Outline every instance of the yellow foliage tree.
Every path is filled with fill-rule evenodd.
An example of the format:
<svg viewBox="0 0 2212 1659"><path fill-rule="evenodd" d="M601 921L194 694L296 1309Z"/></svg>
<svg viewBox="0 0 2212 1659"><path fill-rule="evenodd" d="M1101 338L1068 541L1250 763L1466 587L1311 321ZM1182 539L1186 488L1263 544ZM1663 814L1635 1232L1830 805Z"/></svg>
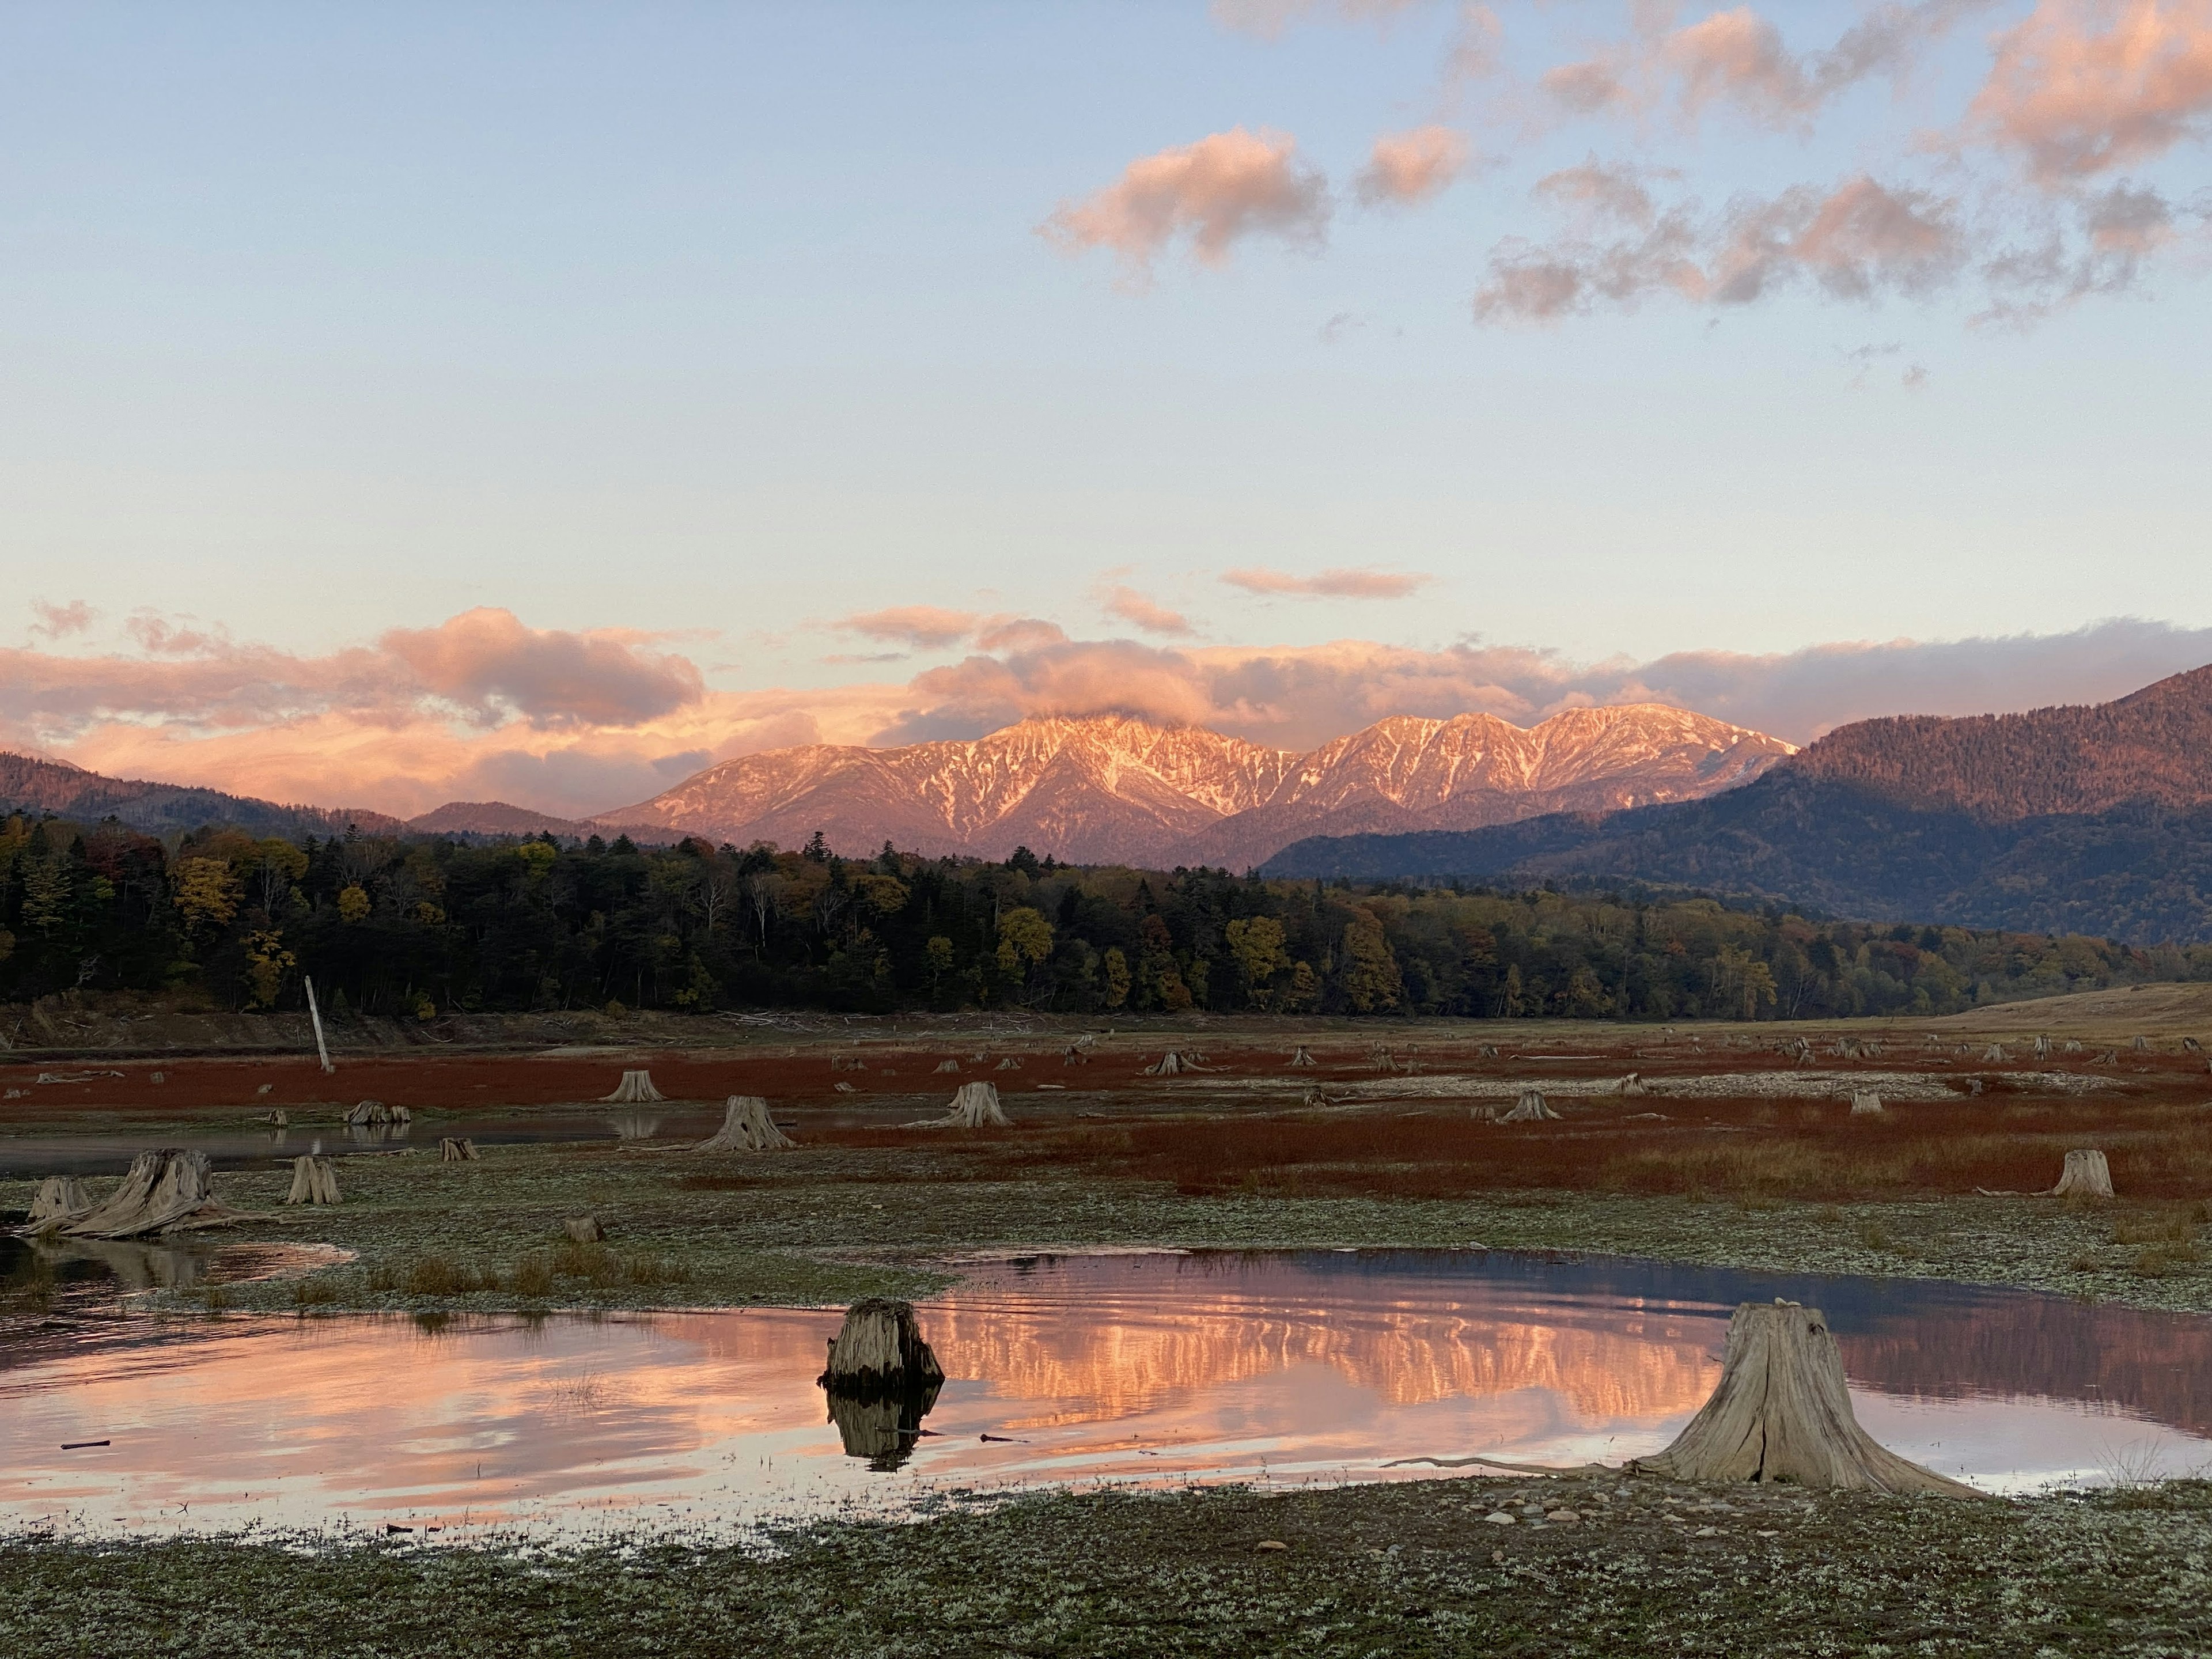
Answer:
<svg viewBox="0 0 2212 1659"><path fill-rule="evenodd" d="M242 884L226 860L199 856L179 859L171 868L173 898L188 933L225 926L235 917L242 894Z"/></svg>
<svg viewBox="0 0 2212 1659"><path fill-rule="evenodd" d="M274 1007L287 974L297 965L295 955L283 946L280 933L272 930L248 933L244 941L249 1007Z"/></svg>
<svg viewBox="0 0 2212 1659"><path fill-rule="evenodd" d="M357 923L366 920L370 914L371 903L366 890L358 884L352 884L341 890L337 896L337 904L340 919L346 923Z"/></svg>

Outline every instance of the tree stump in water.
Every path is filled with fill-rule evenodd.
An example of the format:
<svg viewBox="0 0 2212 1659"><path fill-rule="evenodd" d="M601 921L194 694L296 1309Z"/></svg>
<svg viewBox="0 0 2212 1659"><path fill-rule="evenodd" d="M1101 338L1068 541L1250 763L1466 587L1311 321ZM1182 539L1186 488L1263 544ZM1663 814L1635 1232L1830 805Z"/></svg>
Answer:
<svg viewBox="0 0 2212 1659"><path fill-rule="evenodd" d="M441 1161L444 1163L481 1161L471 1139L446 1137L441 1139Z"/></svg>
<svg viewBox="0 0 2212 1659"><path fill-rule="evenodd" d="M64 1236L92 1238L125 1239L167 1231L224 1224L240 1217L217 1202L212 1195L209 1158L204 1152L171 1148L139 1152L118 1188L103 1202L58 1230Z"/></svg>
<svg viewBox="0 0 2212 1659"><path fill-rule="evenodd" d="M830 1392L868 1399L935 1388L945 1380L938 1360L921 1334L911 1304L897 1300L871 1297L852 1305L836 1336L829 1340L827 1366L817 1382Z"/></svg>
<svg viewBox="0 0 2212 1659"><path fill-rule="evenodd" d="M292 1184L283 1201L285 1205L336 1206L342 1201L331 1160L305 1155L294 1158Z"/></svg>
<svg viewBox="0 0 2212 1659"><path fill-rule="evenodd" d="M714 1135L694 1146L696 1152L764 1152L790 1148L797 1144L774 1124L764 1097L733 1095L726 1099L725 1121Z"/></svg>
<svg viewBox="0 0 2212 1659"><path fill-rule="evenodd" d="M1498 1121L1505 1123L1541 1121L1557 1121L1560 1115L1552 1109L1542 1093L1533 1087L1525 1087L1521 1090L1516 1106Z"/></svg>
<svg viewBox="0 0 2212 1659"><path fill-rule="evenodd" d="M653 1103L663 1102L665 1098L653 1085L648 1070L626 1070L618 1086L609 1096L603 1097L604 1102L613 1103Z"/></svg>
<svg viewBox="0 0 2212 1659"><path fill-rule="evenodd" d="M1850 1113L1852 1116L1873 1116L1884 1115L1884 1104L1877 1093L1867 1091L1854 1091L1851 1098Z"/></svg>
<svg viewBox="0 0 2212 1659"><path fill-rule="evenodd" d="M1857 1425L1850 1401L1838 1348L1820 1310L1780 1301L1740 1304L1729 1328L1721 1377L1708 1401L1667 1449L1628 1466L1639 1472L1680 1480L1788 1482L1812 1488L1974 1496L1973 1490L1909 1462L1882 1448Z"/></svg>
<svg viewBox="0 0 2212 1659"><path fill-rule="evenodd" d="M870 1398L832 1391L827 1394L828 1417L838 1430L845 1455L868 1460L872 1471L895 1471L907 1461L921 1435L922 1419L933 1405L939 1389L932 1384L919 1390Z"/></svg>
<svg viewBox="0 0 2212 1659"><path fill-rule="evenodd" d="M580 1243L604 1243L607 1236L605 1230L595 1216L586 1215L566 1218L563 1223L564 1230L569 1240Z"/></svg>
<svg viewBox="0 0 2212 1659"><path fill-rule="evenodd" d="M995 1085L987 1082L973 1082L963 1085L954 1096L950 1110L941 1118L912 1121L901 1126L909 1127L1012 1127L1010 1120L1003 1113Z"/></svg>
<svg viewBox="0 0 2212 1659"><path fill-rule="evenodd" d="M1299 1045L1287 1063L1292 1068L1314 1067L1317 1064L1306 1046Z"/></svg>
<svg viewBox="0 0 2212 1659"><path fill-rule="evenodd" d="M2115 1196L2106 1154L2098 1150L2079 1150L2067 1152L2061 1177L2046 1195L2075 1196L2110 1199Z"/></svg>
<svg viewBox="0 0 2212 1659"><path fill-rule="evenodd" d="M43 1179L29 1208L27 1231L47 1231L88 1213L94 1206L82 1181L76 1176L52 1176Z"/></svg>

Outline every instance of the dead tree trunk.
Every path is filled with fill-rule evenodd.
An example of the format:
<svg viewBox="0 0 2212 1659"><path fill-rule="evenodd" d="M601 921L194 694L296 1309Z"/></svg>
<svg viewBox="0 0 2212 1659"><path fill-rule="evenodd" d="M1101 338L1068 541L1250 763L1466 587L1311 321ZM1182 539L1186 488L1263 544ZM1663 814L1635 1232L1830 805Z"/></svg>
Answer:
<svg viewBox="0 0 2212 1659"><path fill-rule="evenodd" d="M760 1097L732 1096L726 1100L725 1121L714 1135L694 1146L696 1152L765 1152L791 1148L796 1144L773 1122L766 1100Z"/></svg>
<svg viewBox="0 0 2212 1659"><path fill-rule="evenodd" d="M1541 1091L1533 1087L1522 1087L1514 1108L1498 1121L1506 1123L1541 1121L1557 1121L1560 1115L1552 1109Z"/></svg>
<svg viewBox="0 0 2212 1659"><path fill-rule="evenodd" d="M342 1200L331 1160L305 1155L294 1158L292 1184L283 1201L285 1205L336 1206Z"/></svg>
<svg viewBox="0 0 2212 1659"><path fill-rule="evenodd" d="M119 1187L101 1204L58 1230L64 1237L124 1239L170 1231L223 1224L242 1218L216 1200L211 1191L210 1162L204 1152L169 1148L138 1153Z"/></svg>
<svg viewBox="0 0 2212 1659"><path fill-rule="evenodd" d="M88 1213L94 1205L82 1180L76 1176L55 1176L44 1178L31 1204L26 1231L47 1231Z"/></svg>
<svg viewBox="0 0 2212 1659"><path fill-rule="evenodd" d="M1012 1127L1001 1109L996 1086L988 1082L973 1082L963 1085L954 1097L949 1112L940 1118L912 1121L901 1126L909 1127Z"/></svg>
<svg viewBox="0 0 2212 1659"><path fill-rule="evenodd" d="M1788 1482L1812 1488L1972 1496L1974 1491L1890 1453L1857 1425L1848 1395L1839 1351L1820 1311L1780 1300L1739 1305L1729 1328L1721 1377L1708 1401L1668 1449L1629 1466L1641 1472L1681 1480Z"/></svg>
<svg viewBox="0 0 2212 1659"><path fill-rule="evenodd" d="M441 1139L441 1163L481 1161L471 1139L447 1137Z"/></svg>
<svg viewBox="0 0 2212 1659"><path fill-rule="evenodd" d="M912 1304L902 1301L871 1297L851 1306L836 1336L829 1341L827 1366L817 1382L832 1393L866 1397L900 1393L940 1385L945 1376L933 1351L921 1335Z"/></svg>
<svg viewBox="0 0 2212 1659"><path fill-rule="evenodd" d="M2061 1177L2046 1195L2110 1199L2115 1196L2106 1157L2100 1150L2079 1150L2067 1152Z"/></svg>
<svg viewBox="0 0 2212 1659"><path fill-rule="evenodd" d="M617 1088L602 1099L607 1103L652 1103L663 1102L665 1098L653 1085L648 1070L626 1070Z"/></svg>

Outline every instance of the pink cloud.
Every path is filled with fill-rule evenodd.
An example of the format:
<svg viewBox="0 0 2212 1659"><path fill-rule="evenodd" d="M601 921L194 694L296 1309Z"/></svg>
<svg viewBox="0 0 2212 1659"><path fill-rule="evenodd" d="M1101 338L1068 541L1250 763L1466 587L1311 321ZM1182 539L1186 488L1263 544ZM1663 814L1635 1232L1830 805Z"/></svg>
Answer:
<svg viewBox="0 0 2212 1659"><path fill-rule="evenodd" d="M56 640L89 630L98 614L86 600L79 599L59 605L35 598L31 603L31 608L36 619L30 630L33 634Z"/></svg>
<svg viewBox="0 0 2212 1659"><path fill-rule="evenodd" d="M1187 617L1160 605L1128 586L1115 584L1101 588L1098 603L1106 612L1146 632L1165 635L1188 635L1194 631Z"/></svg>
<svg viewBox="0 0 2212 1659"><path fill-rule="evenodd" d="M1305 578L1266 568L1254 567L1229 570L1219 577L1224 583L1257 594L1358 599L1394 599L1404 597L1435 579L1420 573L1395 573L1368 569L1330 568Z"/></svg>
<svg viewBox="0 0 2212 1659"><path fill-rule="evenodd" d="M985 619L975 613L923 605L895 607L847 616L837 625L842 629L875 639L899 643L917 649L938 649L972 635Z"/></svg>
<svg viewBox="0 0 2212 1659"><path fill-rule="evenodd" d="M1257 234L1271 234L1296 247L1316 248L1323 240L1331 207L1322 175L1298 162L1295 139L1272 131L1250 132L1240 127L1130 162L1119 180L1082 201L1061 204L1039 232L1071 254L1100 247L1114 252L1127 270L1141 276L1171 243L1186 237L1200 263L1220 266L1237 241Z"/></svg>
<svg viewBox="0 0 2212 1659"><path fill-rule="evenodd" d="M1368 165L1359 176L1355 187L1360 200L1371 205L1414 204L1442 193L1465 168L1470 151L1465 137L1443 125L1430 125L1398 133L1382 135L1374 141Z"/></svg>
<svg viewBox="0 0 2212 1659"><path fill-rule="evenodd" d="M504 609L482 607L459 615L434 629L390 630L379 640L380 649L412 670L422 688L488 724L514 714L538 725L634 726L698 700L704 688L697 667L680 655L642 652L629 639L605 630L578 632L532 629Z"/></svg>
<svg viewBox="0 0 2212 1659"><path fill-rule="evenodd" d="M2212 109L2212 0L2044 0L2028 18L2000 37L1992 68L1971 110L1970 128L1982 142L2021 152L2036 179L2053 185L2150 159L2201 133Z"/></svg>

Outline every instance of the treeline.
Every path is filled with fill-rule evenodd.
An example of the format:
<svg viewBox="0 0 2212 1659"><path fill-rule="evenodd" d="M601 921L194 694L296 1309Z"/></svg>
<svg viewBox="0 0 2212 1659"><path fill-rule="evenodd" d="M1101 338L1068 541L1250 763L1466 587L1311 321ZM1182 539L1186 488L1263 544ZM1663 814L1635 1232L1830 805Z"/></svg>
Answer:
<svg viewBox="0 0 2212 1659"><path fill-rule="evenodd" d="M2212 948L2139 950L2092 938L1824 921L1697 899L1637 900L1601 892L1509 892L1058 866L1020 851L1005 863L925 859L890 850L864 861L808 849L524 841L489 846L349 835L295 842L216 830L163 842L109 821L91 828L15 817L0 823L0 999L20 1001L62 991L173 991L245 1008L298 1008L309 975L330 1011L434 1018L445 1012L574 1008L697 1010L777 1005L861 1012L1014 1006L1079 1013L1188 1010L1653 1019L1819 1018L1942 1013L1991 1001L2155 979L2212 978Z"/></svg>

